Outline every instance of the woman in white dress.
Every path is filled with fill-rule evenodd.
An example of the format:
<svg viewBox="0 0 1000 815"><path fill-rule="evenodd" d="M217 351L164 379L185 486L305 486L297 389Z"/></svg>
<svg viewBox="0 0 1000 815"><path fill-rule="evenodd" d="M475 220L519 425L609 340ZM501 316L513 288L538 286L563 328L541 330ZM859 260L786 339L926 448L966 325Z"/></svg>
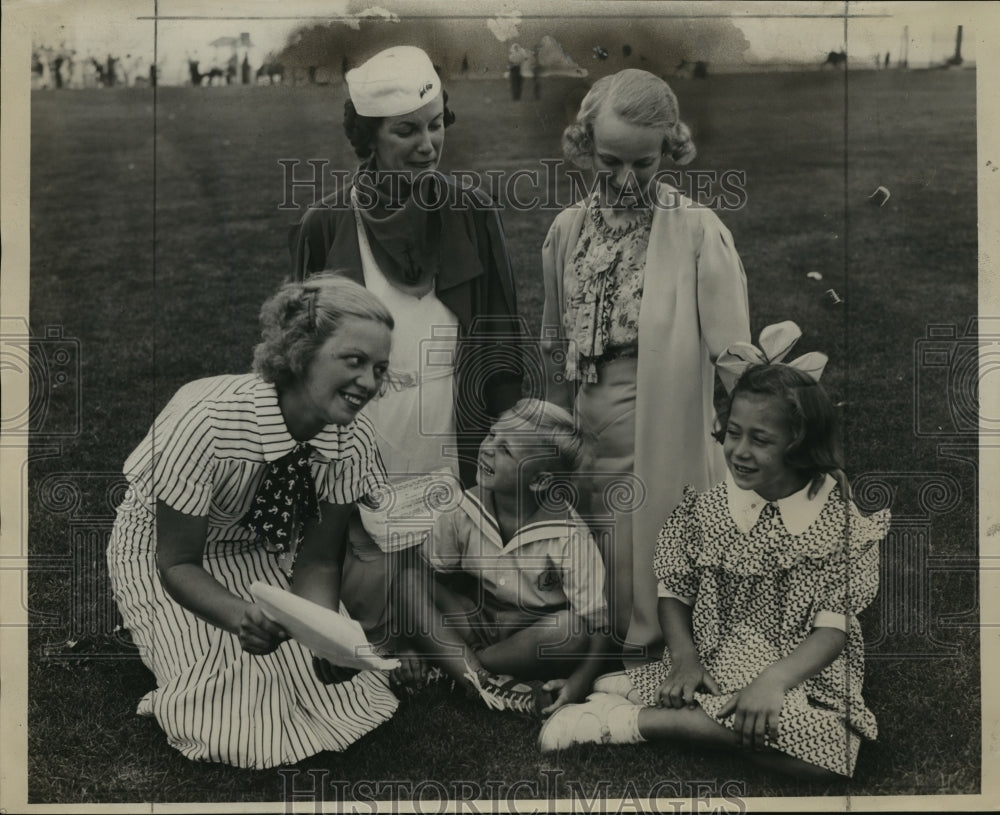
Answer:
<svg viewBox="0 0 1000 815"><path fill-rule="evenodd" d="M516 316L514 284L496 206L475 190L457 188L449 178L436 171L444 144L445 129L455 120L438 76L427 54L415 47L400 46L384 50L345 76L350 96L345 105L344 129L362 163L346 196L340 191L309 209L290 234L294 278L302 279L336 264L340 273L364 285L385 302L395 319L390 389L364 411L374 424L389 479L397 484L415 475L434 473L458 477L466 488L474 483L478 447L493 420L521 397L523 331ZM422 542L419 535L393 537L381 521L363 511L352 518L344 566L346 607L363 625L371 641L396 652L389 595L404 558L400 546ZM418 659L403 660L415 680L423 669Z"/></svg>

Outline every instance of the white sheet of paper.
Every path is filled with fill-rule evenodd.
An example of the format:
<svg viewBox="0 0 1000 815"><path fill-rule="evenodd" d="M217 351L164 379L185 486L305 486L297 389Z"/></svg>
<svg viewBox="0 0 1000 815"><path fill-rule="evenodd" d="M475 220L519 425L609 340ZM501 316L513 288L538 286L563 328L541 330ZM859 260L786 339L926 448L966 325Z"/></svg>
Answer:
<svg viewBox="0 0 1000 815"><path fill-rule="evenodd" d="M449 470L441 470L390 481L384 491L375 497L380 507L375 509L359 504L361 519L365 529L383 552L401 551L422 544L430 534L436 519L440 513L457 504L462 492L461 484Z"/></svg>
<svg viewBox="0 0 1000 815"><path fill-rule="evenodd" d="M315 655L325 658L335 665L352 668L390 670L400 666L399 660L385 658L375 654L359 623L346 615L332 610L277 587L255 581L250 588L251 594L267 615L283 626L292 638L312 651Z"/></svg>

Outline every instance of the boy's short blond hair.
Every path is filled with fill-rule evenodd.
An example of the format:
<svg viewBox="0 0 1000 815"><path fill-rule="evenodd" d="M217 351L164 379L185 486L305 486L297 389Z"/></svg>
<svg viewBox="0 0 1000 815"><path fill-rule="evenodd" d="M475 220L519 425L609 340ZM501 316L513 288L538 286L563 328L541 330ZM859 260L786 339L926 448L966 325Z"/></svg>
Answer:
<svg viewBox="0 0 1000 815"><path fill-rule="evenodd" d="M499 420L509 417L520 418L530 424L535 435L553 446L557 452L553 458L558 461L558 466L552 469L567 472L574 472L580 468L584 455L584 436L573 417L567 410L550 402L535 398L526 398L518 401L515 405L500 416Z"/></svg>

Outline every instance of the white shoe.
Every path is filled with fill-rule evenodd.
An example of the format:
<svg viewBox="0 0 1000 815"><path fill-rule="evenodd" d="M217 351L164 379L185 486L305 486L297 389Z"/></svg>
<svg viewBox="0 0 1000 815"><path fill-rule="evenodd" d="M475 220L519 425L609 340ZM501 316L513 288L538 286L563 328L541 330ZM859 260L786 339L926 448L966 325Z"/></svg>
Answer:
<svg viewBox="0 0 1000 815"><path fill-rule="evenodd" d="M606 693L591 693L585 703L564 706L551 715L543 725L539 734L539 749L543 752L563 749L575 744L598 743L613 743L621 739L615 739L608 725L609 712L621 706L635 706L632 702L620 696Z"/></svg>
<svg viewBox="0 0 1000 815"><path fill-rule="evenodd" d="M631 680L625 670L612 673L605 674L596 678L593 683L593 691L599 693L605 693L614 694L626 698L636 690Z"/></svg>

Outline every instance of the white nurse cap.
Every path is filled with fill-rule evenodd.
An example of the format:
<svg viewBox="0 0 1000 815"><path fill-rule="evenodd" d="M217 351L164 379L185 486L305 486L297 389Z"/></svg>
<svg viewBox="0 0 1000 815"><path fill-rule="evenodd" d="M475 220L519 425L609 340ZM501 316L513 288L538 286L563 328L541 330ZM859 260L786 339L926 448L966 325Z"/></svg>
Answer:
<svg viewBox="0 0 1000 815"><path fill-rule="evenodd" d="M428 55L421 49L411 46L398 46L381 51L357 68L347 72L346 78L350 97L358 114L369 117L386 117L406 114L418 109L438 96L441 91L441 82Z"/></svg>

